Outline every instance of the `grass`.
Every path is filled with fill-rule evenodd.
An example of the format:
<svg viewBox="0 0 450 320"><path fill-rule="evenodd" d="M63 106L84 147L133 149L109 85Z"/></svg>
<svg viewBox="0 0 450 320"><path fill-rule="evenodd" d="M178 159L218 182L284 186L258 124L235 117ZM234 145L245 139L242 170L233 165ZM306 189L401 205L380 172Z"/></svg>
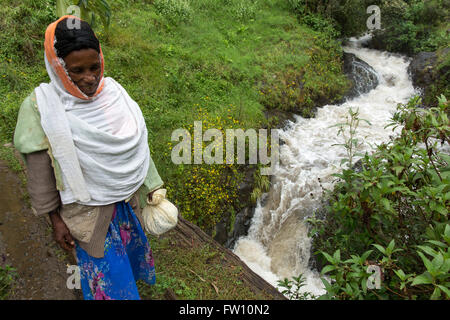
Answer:
<svg viewBox="0 0 450 320"><path fill-rule="evenodd" d="M6 300L10 295L14 280L17 276L16 269L8 265L4 265L6 266L0 266L0 300Z"/></svg>
<svg viewBox="0 0 450 320"><path fill-rule="evenodd" d="M155 261L156 275L156 285L148 285L142 281L138 281L138 288L142 299L162 300L166 299L165 294L169 288L176 295L177 299L190 300L237 300L268 299L272 297L261 294L256 294L241 280L242 266L229 266L222 253L206 244L193 243L191 247L183 244L170 236L158 239L149 237Z"/></svg>

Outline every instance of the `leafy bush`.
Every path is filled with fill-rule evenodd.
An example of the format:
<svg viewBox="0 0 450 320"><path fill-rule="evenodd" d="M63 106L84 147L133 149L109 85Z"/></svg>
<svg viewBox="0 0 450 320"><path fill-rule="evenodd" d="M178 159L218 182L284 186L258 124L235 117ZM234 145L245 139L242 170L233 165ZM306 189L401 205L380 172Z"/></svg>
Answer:
<svg viewBox="0 0 450 320"><path fill-rule="evenodd" d="M216 223L220 221L230 208L234 207L238 207L238 187L243 179L243 171L239 169L235 159L234 164L226 164L224 160L222 164L182 164L178 165L177 178L167 183L168 194L168 198L172 199L181 209L183 217L196 224L206 231L210 232ZM232 113L233 105L228 109L230 113L226 118L214 117L206 110L197 106L196 114L200 115L198 121L202 121L202 131L205 132L209 129L217 129L221 131L223 137L222 141L224 145L226 135L225 128L231 128L234 126L239 125L239 121L233 118ZM194 128L192 124L186 128L189 132L192 139L194 138ZM213 144L213 142L207 143L202 141L201 150L205 150L205 147ZM194 159L194 149L196 146L191 147L191 159ZM172 142L169 142L169 148L172 152ZM222 154L225 158L225 147ZM213 141L220 144L220 141Z"/></svg>
<svg viewBox="0 0 450 320"><path fill-rule="evenodd" d="M437 144L450 144L448 117L448 102L442 95L437 108L419 109L420 100L417 96L404 105L399 105L389 126L402 127L401 135L388 143L380 145L372 155L366 154L361 160L361 171L351 167L336 175L340 180L329 194L329 210L325 221L310 219L318 259L327 265L322 269L322 274L328 274L330 281L323 279L327 292L323 298L352 299L427 299L450 298L450 231L449 216L450 194L450 156L440 151ZM383 280L379 289L367 289L369 275L366 270L368 265L375 265L381 269Z"/></svg>
<svg viewBox="0 0 450 320"><path fill-rule="evenodd" d="M367 6L373 4L373 1L361 0L342 0L338 1L324 0L287 0L288 6L291 11L298 15L300 20L307 20L311 21L315 24L323 24L330 25L334 28L333 35L334 37L338 37L341 35L349 36L350 35L355 35L366 31L366 21L367 17L366 10Z"/></svg>
<svg viewBox="0 0 450 320"><path fill-rule="evenodd" d="M308 26L312 29L316 31L322 32L328 35L332 38L336 38L341 35L340 34L335 28L331 20L327 19L319 14L305 14L300 20L300 22Z"/></svg>
<svg viewBox="0 0 450 320"><path fill-rule="evenodd" d="M278 280L278 286L285 289L280 292L292 300L310 300L318 298L309 292L305 291L301 293L301 288L306 285L306 280L301 273L298 277L293 277L290 280L286 278L283 280Z"/></svg>
<svg viewBox="0 0 450 320"><path fill-rule="evenodd" d="M397 1L384 1L381 3L382 23L382 29L374 31L374 38L377 48L387 50L393 52L399 52L411 55L423 51L434 51L441 47L447 46L449 42L449 35L440 27L441 23L447 29L445 26L448 20L448 3L445 1L438 1L436 0L424 1L415 0L406 2L397 0Z"/></svg>

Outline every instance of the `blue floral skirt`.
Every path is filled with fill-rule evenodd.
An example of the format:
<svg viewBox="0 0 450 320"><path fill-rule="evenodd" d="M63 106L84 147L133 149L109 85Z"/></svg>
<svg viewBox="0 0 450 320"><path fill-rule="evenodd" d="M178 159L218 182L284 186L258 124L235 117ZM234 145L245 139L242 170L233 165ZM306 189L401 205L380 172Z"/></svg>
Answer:
<svg viewBox="0 0 450 320"><path fill-rule="evenodd" d="M155 284L155 274L154 261L149 243L139 221L133 211L129 203L123 201L116 203L111 223L110 223L105 242L104 258L95 258L90 256L78 245L76 245L76 252L81 278L81 287L83 294L85 300L139 300L140 298L136 284L136 280L143 280L149 284Z"/></svg>

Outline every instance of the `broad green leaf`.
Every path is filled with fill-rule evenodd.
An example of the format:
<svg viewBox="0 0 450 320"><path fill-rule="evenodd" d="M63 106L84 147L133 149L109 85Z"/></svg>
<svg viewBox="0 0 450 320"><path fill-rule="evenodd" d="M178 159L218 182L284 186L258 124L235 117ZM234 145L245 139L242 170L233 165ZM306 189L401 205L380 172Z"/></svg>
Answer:
<svg viewBox="0 0 450 320"><path fill-rule="evenodd" d="M361 286L364 293L365 294L367 294L367 279L363 278L362 280L361 278Z"/></svg>
<svg viewBox="0 0 450 320"><path fill-rule="evenodd" d="M389 212L393 212L394 210L391 205L390 201L386 198L382 198L381 201L385 209Z"/></svg>
<svg viewBox="0 0 450 320"><path fill-rule="evenodd" d="M391 255L393 252L395 245L395 241L393 238L386 249L386 253L387 255Z"/></svg>
<svg viewBox="0 0 450 320"><path fill-rule="evenodd" d="M428 242L435 245L440 247L442 248L446 248L449 246L447 245L442 242L434 240L427 240L427 242Z"/></svg>
<svg viewBox="0 0 450 320"><path fill-rule="evenodd" d="M322 269L321 274L323 274L327 273L336 269L337 268L333 265L328 265L326 266Z"/></svg>
<svg viewBox="0 0 450 320"><path fill-rule="evenodd" d="M444 234L447 238L450 238L450 224L447 224L445 227Z"/></svg>
<svg viewBox="0 0 450 320"><path fill-rule="evenodd" d="M361 261L363 262L366 261L368 257L373 251L374 250L370 250L366 251L361 257Z"/></svg>
<svg viewBox="0 0 450 320"><path fill-rule="evenodd" d="M441 214L445 216L449 215L448 214L448 210L446 209L445 208L445 207L440 204L438 204L437 203L436 208L435 210Z"/></svg>
<svg viewBox="0 0 450 320"><path fill-rule="evenodd" d="M346 285L344 291L345 292L351 296L353 295L353 290L349 283L346 283Z"/></svg>
<svg viewBox="0 0 450 320"><path fill-rule="evenodd" d="M424 284L432 284L433 279L432 279L431 275L427 272L424 272L424 273L418 276L417 276L413 279L412 286Z"/></svg>
<svg viewBox="0 0 450 320"><path fill-rule="evenodd" d="M398 269L400 270L394 270L394 272L402 281L405 280L406 275L405 274L403 271L404 270Z"/></svg>
<svg viewBox="0 0 450 320"><path fill-rule="evenodd" d="M450 289L442 285L438 285L439 288L446 294L447 298L450 298Z"/></svg>
<svg viewBox="0 0 450 320"><path fill-rule="evenodd" d="M420 257L421 257L423 262L425 266L429 273L433 272L433 274L435 270L433 269L433 265L430 260L425 257L421 252L417 252Z"/></svg>
<svg viewBox="0 0 450 320"><path fill-rule="evenodd" d="M68 0L57 0L56 3L56 13L58 17L61 17L68 14L67 11L68 7L74 4L72 1Z"/></svg>
<svg viewBox="0 0 450 320"><path fill-rule="evenodd" d="M332 256L327 253L322 251L321 252L322 254L330 263L335 264L335 261Z"/></svg>
<svg viewBox="0 0 450 320"><path fill-rule="evenodd" d="M331 293L332 291L332 287L330 283L324 278L320 278L325 287L325 288L327 291L327 292Z"/></svg>
<svg viewBox="0 0 450 320"><path fill-rule="evenodd" d="M437 254L437 251L436 251L431 248L427 246L416 246L426 253L433 257Z"/></svg>
<svg viewBox="0 0 450 320"><path fill-rule="evenodd" d="M444 262L444 258L440 252L434 257L433 261L432 259L433 270L438 271L440 269Z"/></svg>
<svg viewBox="0 0 450 320"><path fill-rule="evenodd" d="M337 250L336 250L333 256L334 259L336 263L340 261L341 259L340 253L340 249L339 249Z"/></svg>
<svg viewBox="0 0 450 320"><path fill-rule="evenodd" d="M381 253L386 254L386 252L384 248L380 245L376 244L371 244L378 249Z"/></svg>
<svg viewBox="0 0 450 320"><path fill-rule="evenodd" d="M402 166L394 166L393 169L394 169L397 176L403 171L404 167Z"/></svg>
<svg viewBox="0 0 450 320"><path fill-rule="evenodd" d="M432 295L431 295L430 299L432 300L436 300L440 298L441 294L441 292L439 288L437 287L435 287L435 288Z"/></svg>
<svg viewBox="0 0 450 320"><path fill-rule="evenodd" d="M450 275L448 275L448 274L450 270L450 258L446 258L444 261L444 262L441 268L441 272L444 274L447 274L448 277L450 277Z"/></svg>

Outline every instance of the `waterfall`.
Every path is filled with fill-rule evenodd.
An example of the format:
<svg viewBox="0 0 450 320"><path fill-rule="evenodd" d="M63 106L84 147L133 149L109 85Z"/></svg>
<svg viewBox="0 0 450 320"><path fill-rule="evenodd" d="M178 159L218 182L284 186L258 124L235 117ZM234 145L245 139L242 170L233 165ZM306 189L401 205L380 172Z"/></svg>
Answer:
<svg viewBox="0 0 450 320"><path fill-rule="evenodd" d="M320 208L323 189L332 189L336 178L331 175L339 172L341 160L347 157L345 147L334 145L343 143L343 137L338 134L338 128L333 126L339 123L345 123L349 108L359 109L359 118L368 120L371 125L361 121L357 131L357 139L364 142L358 152L372 151L375 146L388 141L391 136L399 133L389 128L385 129L398 103L405 103L416 93L409 78L407 70L410 60L403 56L361 47L361 43L367 40L367 36L357 39L352 37L343 50L354 55L372 67L376 74L376 79L370 74L366 75L378 83L377 87L339 105L327 105L319 108L315 118L306 119L296 115L296 120L280 131L280 139L285 142L280 148L280 165L272 177L272 189L259 199L247 236L238 239L233 250L250 268L277 288L277 280L304 274L307 283L301 290L318 295L325 293L319 274L309 267L311 240L308 236L305 219ZM357 65L365 73L371 73L367 68ZM362 83L356 85L358 91L362 92Z"/></svg>

